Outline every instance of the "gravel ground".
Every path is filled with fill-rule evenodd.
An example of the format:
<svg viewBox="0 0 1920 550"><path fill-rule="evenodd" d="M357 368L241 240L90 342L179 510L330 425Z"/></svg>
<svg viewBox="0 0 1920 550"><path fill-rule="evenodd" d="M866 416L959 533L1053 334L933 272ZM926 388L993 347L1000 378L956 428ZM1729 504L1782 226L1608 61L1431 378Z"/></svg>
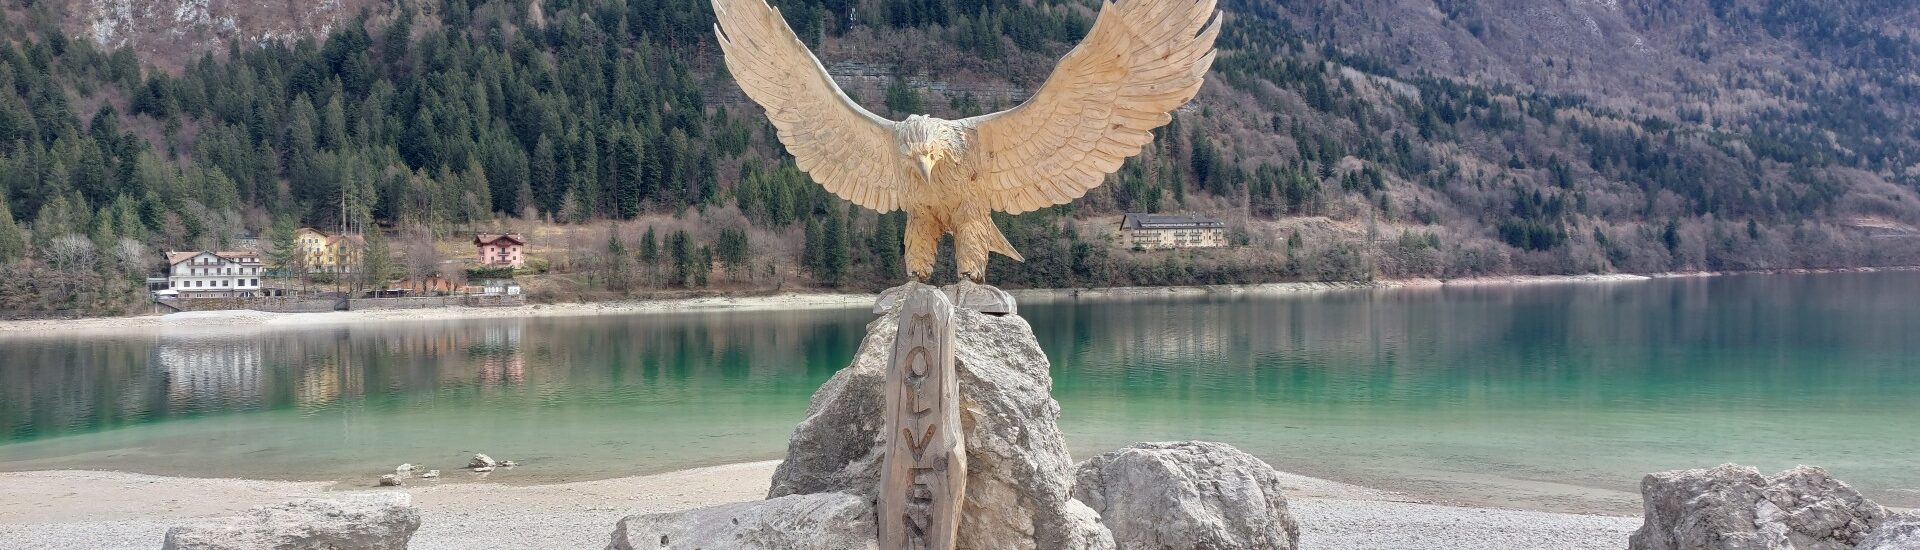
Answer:
<svg viewBox="0 0 1920 550"><path fill-rule="evenodd" d="M1627 547L1627 537L1641 524L1639 518L1454 507L1417 503L1313 498L1292 498L1288 506L1301 526L1301 550L1426 550L1445 549L1472 550L1616 550Z"/></svg>
<svg viewBox="0 0 1920 550"><path fill-rule="evenodd" d="M452 471L445 481L413 480L407 489L422 513L422 525L410 547L417 550L572 549L604 547L614 523L623 516L763 498L776 462L756 462L600 481L524 486L472 481L472 474ZM160 546L166 527L184 518L229 515L243 509L305 496L326 496L328 484L218 479L177 478L105 472L57 471L0 474L0 548L11 550L151 550ZM1306 476L1282 475L1292 510L1302 527L1302 550L1431 550L1572 550L1621 548L1640 520L1636 518L1456 507L1397 501L1400 495Z"/></svg>

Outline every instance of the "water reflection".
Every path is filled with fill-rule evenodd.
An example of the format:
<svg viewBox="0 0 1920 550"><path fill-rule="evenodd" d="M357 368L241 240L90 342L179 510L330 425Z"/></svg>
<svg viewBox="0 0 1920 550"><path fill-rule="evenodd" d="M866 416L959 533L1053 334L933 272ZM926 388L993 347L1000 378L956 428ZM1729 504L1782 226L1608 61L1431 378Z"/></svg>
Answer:
<svg viewBox="0 0 1920 550"><path fill-rule="evenodd" d="M1285 469L1453 500L1554 509L1635 509L1634 485L1644 472L1738 461L1778 470L1800 462L1822 464L1883 502L1920 506L1920 477L1907 458L1920 454L1920 425L1908 420L1920 397L1920 272L1663 280L1637 283L1407 289L1286 296L1215 296L1022 304L1051 359L1068 443L1080 457L1140 440L1199 438L1233 443ZM0 469L109 468L167 474L359 479L402 462L459 461L475 449L533 462L523 478L572 479L643 473L718 462L777 458L814 389L852 356L871 314L851 309L395 323L255 329L192 329L109 337L75 335L0 341Z"/></svg>
<svg viewBox="0 0 1920 550"><path fill-rule="evenodd" d="M685 401L698 391L753 391L757 388L811 389L849 359L869 314L845 311L557 318L300 327L269 330L214 328L170 329L139 336L81 336L0 341L0 425L9 441L23 441L203 414L288 409L314 414L351 404L428 405L437 400L466 407L465 400L494 399L504 408L548 399Z"/></svg>
<svg viewBox="0 0 1920 550"><path fill-rule="evenodd" d="M179 336L162 340L154 347L152 363L167 390L168 408L179 409L203 408L214 409L244 409L258 406L266 390L262 368L262 351L257 344L244 339L190 336Z"/></svg>

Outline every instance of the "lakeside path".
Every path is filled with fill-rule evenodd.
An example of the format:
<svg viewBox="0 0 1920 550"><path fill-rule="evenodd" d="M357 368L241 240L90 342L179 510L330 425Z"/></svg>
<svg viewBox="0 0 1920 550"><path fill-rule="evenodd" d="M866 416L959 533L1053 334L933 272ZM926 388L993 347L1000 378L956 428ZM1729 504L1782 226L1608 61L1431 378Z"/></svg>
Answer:
<svg viewBox="0 0 1920 550"><path fill-rule="evenodd" d="M275 313L250 310L204 311L156 315L49 320L0 321L0 336L114 334L137 330L202 327L242 327L263 328L383 322L653 314L710 311L777 311L868 308L875 302L874 293L791 292L787 293L574 303L539 304L486 308L460 307L395 310L364 310L317 313ZM1085 288L1081 289L1025 289L1009 291L1022 303L1041 303L1064 300L1170 296L1235 295L1280 295L1373 289L1462 287L1570 283L1615 283L1746 274L1791 274L1920 271L1920 266L1876 268L1802 269L1743 272L1695 272L1652 274L1521 275L1455 279L1407 279L1354 282L1295 282L1237 285Z"/></svg>
<svg viewBox="0 0 1920 550"><path fill-rule="evenodd" d="M278 313L249 310L202 311L157 315L49 320L0 321L0 336L110 334L149 329L208 327L265 328L382 322L623 315L715 311L776 311L871 308L876 295L814 292L579 303L538 304L495 308L456 307L421 309L377 309L315 313ZM1090 289L1026 289L1010 291L1022 303L1039 303L1075 299L1103 299L1162 296L1234 295L1277 295L1392 288L1413 288L1579 282L1625 282L1651 280L1645 275L1524 276L1449 280L1425 279L1389 280L1366 282L1298 282L1239 285L1098 288Z"/></svg>
<svg viewBox="0 0 1920 550"><path fill-rule="evenodd" d="M669 511L764 498L777 460L707 467L653 475L544 485L512 485L486 481L467 471L449 471L442 480L412 479L406 489L422 513L422 525L409 547L416 550L599 548L605 546L615 523L626 515ZM94 471L0 472L0 548L25 550L81 548L150 550L159 546L167 527L188 518L230 515L248 508L299 498L373 489L336 486L330 483L186 478ZM1370 549L1549 550L1618 549L1639 523L1639 518L1444 506L1410 501L1402 495L1332 481L1282 473L1282 484L1302 532L1302 550Z"/></svg>

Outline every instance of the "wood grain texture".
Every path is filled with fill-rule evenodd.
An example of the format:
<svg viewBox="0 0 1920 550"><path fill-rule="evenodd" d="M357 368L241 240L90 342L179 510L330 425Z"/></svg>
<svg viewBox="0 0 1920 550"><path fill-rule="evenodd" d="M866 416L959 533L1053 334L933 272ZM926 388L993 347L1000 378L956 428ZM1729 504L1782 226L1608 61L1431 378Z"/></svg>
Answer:
<svg viewBox="0 0 1920 550"><path fill-rule="evenodd" d="M763 107L799 168L835 195L882 213L903 208L910 217L904 242L908 272L923 282L930 276L941 234L955 235L957 269L966 279L983 280L989 252L1022 259L992 222L990 211L1020 213L1071 202L1097 186L1152 140L1152 131L1172 121L1170 113L1196 96L1215 56L1214 43L1221 29L1215 0L1124 0L1106 2L1086 38L1064 57L1035 95L1014 109L956 121L916 115L899 122L884 120L850 100L775 10L763 0L712 0L718 20L716 31L730 71L748 96Z"/></svg>
<svg viewBox="0 0 1920 550"><path fill-rule="evenodd" d="M940 289L911 282L897 314L898 326L886 381L886 454L881 473L877 512L880 550L952 550L955 546L965 496L967 465L959 411L958 381L954 361L954 308Z"/></svg>
<svg viewBox="0 0 1920 550"><path fill-rule="evenodd" d="M1087 37L1063 59L1035 96L1014 109L959 121L977 130L976 154L985 159L978 188L991 209L1015 214L1070 202L1094 188L1153 139L1151 131L1171 121L1170 113L1196 96L1216 54L1213 45L1221 27L1214 0L1124 0L1106 3Z"/></svg>
<svg viewBox="0 0 1920 550"><path fill-rule="evenodd" d="M894 124L857 105L834 83L816 57L806 48L778 12L762 0L712 0L717 19L716 31L726 64L743 91L764 110L799 168L836 195L879 212L890 212L900 207L900 185L908 167L895 147Z"/></svg>

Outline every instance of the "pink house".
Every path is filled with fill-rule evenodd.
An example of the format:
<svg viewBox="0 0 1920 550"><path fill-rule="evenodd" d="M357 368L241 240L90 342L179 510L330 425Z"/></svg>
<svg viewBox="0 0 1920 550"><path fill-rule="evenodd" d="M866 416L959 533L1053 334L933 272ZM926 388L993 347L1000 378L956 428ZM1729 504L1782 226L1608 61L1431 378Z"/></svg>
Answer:
<svg viewBox="0 0 1920 550"><path fill-rule="evenodd" d="M524 237L518 234L477 234L474 240L480 265L494 267L506 267L519 268L523 266L526 241Z"/></svg>

